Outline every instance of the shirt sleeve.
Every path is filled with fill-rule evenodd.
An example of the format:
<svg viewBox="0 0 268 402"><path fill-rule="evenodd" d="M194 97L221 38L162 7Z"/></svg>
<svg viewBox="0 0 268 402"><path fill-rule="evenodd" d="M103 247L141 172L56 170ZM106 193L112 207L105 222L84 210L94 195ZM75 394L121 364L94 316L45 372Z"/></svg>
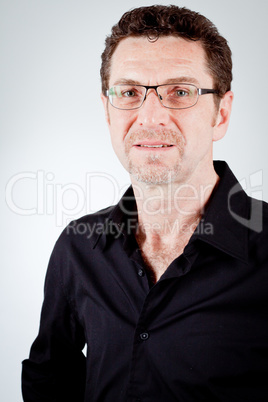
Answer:
<svg viewBox="0 0 268 402"><path fill-rule="evenodd" d="M67 293L63 286L61 272L64 273L64 258L60 258L58 254L57 247L55 247L50 260L46 276L45 285L44 300L42 308L39 332L31 348L29 359L22 361L22 392L24 402L82 402L84 398L86 360L82 351L85 344L84 332L81 324L78 319Z"/></svg>

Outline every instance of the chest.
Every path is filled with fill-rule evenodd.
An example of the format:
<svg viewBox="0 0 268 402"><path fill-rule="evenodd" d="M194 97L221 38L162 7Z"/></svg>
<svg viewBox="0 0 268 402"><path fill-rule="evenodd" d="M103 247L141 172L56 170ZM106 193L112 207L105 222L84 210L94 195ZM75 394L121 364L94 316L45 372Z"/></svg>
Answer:
<svg viewBox="0 0 268 402"><path fill-rule="evenodd" d="M169 242L148 242L150 241L141 242L139 239L137 240L140 248L141 254L148 270L150 272L154 282L158 281L163 274L171 263L178 257L183 253L183 251L189 240L189 236L185 236L175 241Z"/></svg>
<svg viewBox="0 0 268 402"><path fill-rule="evenodd" d="M113 385L97 398L87 398L93 401L111 400L126 401L125 395L129 393L137 395L150 395L153 401L176 401L176 395L181 395L188 390L183 400L203 400L210 401L221 400L230 401L247 400L247 395L242 394L245 383L253 384L258 379L246 376L250 371L267 373L267 360L259 358L267 353L268 326L267 315L267 273L263 277L260 269L254 277L250 275L249 268L239 265L239 261L232 258L216 258L211 251L206 257L199 253L189 271L190 257L180 256L168 269L166 278L163 278L152 287L146 290L146 276L139 276L140 265L122 253L115 260L115 252L107 253L106 257L98 260L84 271L87 276L83 281L83 290L79 304L75 309L81 313L80 322L84 323L83 331L88 347L88 356L87 360L90 390L94 396L100 392L99 381L100 377L99 373L105 373L105 380ZM235 390L235 396L231 397L233 390L233 378L238 378L242 390ZM218 384L219 399L215 393L215 387L211 386L211 381ZM226 399L220 398L222 391L226 394ZM76 288L70 283L72 291ZM115 398L115 393L120 396Z"/></svg>

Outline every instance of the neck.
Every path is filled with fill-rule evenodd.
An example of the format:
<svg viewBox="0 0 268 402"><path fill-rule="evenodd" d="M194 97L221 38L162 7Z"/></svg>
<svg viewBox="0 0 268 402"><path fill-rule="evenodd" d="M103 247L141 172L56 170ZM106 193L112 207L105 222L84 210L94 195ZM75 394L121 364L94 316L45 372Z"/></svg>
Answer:
<svg viewBox="0 0 268 402"><path fill-rule="evenodd" d="M187 233L192 234L203 214L204 210L213 190L219 179L213 167L212 169L198 177L192 177L183 182L173 182L163 185L150 185L132 180L133 188L137 205L139 227L144 236L148 239L157 236L177 238Z"/></svg>

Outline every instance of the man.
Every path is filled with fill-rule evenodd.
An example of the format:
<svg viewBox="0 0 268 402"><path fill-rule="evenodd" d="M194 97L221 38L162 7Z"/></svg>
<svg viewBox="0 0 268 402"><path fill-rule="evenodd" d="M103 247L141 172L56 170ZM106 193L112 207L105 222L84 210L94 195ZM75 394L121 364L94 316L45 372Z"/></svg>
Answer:
<svg viewBox="0 0 268 402"><path fill-rule="evenodd" d="M230 49L213 24L204 17L187 9L174 6L152 6L135 9L125 14L113 28L102 57L102 99L114 149L120 161L130 174L132 185L117 205L71 223L60 236L52 254L47 274L39 334L32 347L29 359L23 362L22 384L24 401L122 402L223 401L268 401L268 336L267 313L268 296L267 205L249 198L243 191L225 162L213 162L212 143L225 136L230 116L233 97L231 90L232 66ZM86 357L81 353L87 344Z"/></svg>

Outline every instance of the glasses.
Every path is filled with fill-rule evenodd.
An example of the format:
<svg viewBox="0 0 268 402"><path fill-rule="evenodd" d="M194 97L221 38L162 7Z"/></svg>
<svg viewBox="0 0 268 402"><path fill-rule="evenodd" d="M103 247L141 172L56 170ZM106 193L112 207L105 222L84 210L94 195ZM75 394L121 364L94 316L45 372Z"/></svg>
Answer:
<svg viewBox="0 0 268 402"><path fill-rule="evenodd" d="M109 99L110 104L117 109L128 110L137 109L141 107L145 100L149 89L154 89L162 105L167 108L172 109L184 109L192 107L196 104L200 95L211 94L218 94L217 90L211 89L198 88L194 85L185 83L176 83L172 84L166 84L155 86L131 85L117 85L112 87L108 90L106 90L105 94Z"/></svg>

